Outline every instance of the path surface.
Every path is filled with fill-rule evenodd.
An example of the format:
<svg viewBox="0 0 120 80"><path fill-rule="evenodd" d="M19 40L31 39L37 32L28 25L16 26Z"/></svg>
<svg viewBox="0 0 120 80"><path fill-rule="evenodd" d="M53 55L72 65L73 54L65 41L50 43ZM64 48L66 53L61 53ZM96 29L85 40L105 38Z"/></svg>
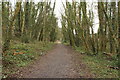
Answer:
<svg viewBox="0 0 120 80"><path fill-rule="evenodd" d="M17 74L17 77L28 78L75 78L88 77L92 77L92 76L87 69L85 65L81 63L80 58L82 56L78 56L78 54L74 53L76 52L71 49L73 48L60 44L56 44L58 45L55 45L53 50L50 51L45 55L41 57L37 60L31 65L30 65L22 70L22 72L21 70L18 76Z"/></svg>

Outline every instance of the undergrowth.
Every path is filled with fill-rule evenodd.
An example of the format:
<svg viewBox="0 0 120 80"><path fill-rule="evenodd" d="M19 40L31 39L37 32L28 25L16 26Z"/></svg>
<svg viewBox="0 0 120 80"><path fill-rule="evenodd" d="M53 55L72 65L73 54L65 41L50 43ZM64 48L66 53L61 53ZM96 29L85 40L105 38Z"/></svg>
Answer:
<svg viewBox="0 0 120 80"><path fill-rule="evenodd" d="M16 73L15 72L18 68L26 66L32 62L32 61L36 59L40 56L44 55L46 52L46 51L51 49L54 44L55 43L51 43L51 42L45 44L44 42L40 42L28 43L24 44L26 43L15 42L12 42L9 50L8 50L4 53L3 54L2 62L3 64L2 73L3 71L3 77L5 77L9 75L10 74Z"/></svg>
<svg viewBox="0 0 120 80"><path fill-rule="evenodd" d="M115 57L117 56L113 56L112 58L108 56L104 55L101 53L100 53L96 55L89 55L85 53L83 52L85 52L81 47L77 47L76 49L75 47L76 51L77 51L81 53L82 53L83 56L81 60L84 62L82 63L84 63L88 66L91 71L91 73L95 75L96 78L119 78L119 70L111 68L112 67L116 67L114 68L119 67L118 64L118 58Z"/></svg>

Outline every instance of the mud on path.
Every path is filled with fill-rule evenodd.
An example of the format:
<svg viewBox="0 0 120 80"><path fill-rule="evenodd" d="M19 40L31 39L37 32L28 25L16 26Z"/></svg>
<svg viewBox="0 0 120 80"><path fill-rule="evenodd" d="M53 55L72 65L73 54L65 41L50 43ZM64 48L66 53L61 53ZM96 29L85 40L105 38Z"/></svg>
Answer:
<svg viewBox="0 0 120 80"><path fill-rule="evenodd" d="M50 51L45 55L41 57L35 61L30 65L22 69L20 72L15 75L14 76L14 77L25 78L84 78L93 77L89 71L89 69L85 66L86 65L82 63L80 58L82 57L81 55L76 53L71 47L63 45L64 44L56 44L54 47L54 49Z"/></svg>

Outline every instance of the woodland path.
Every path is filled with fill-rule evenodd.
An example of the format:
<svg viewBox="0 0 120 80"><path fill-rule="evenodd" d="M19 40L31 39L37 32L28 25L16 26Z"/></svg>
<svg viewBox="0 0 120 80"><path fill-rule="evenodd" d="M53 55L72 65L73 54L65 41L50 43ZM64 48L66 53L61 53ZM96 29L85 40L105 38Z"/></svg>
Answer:
<svg viewBox="0 0 120 80"><path fill-rule="evenodd" d="M41 57L34 62L30 65L26 67L19 72L19 73L20 74L15 76L22 78L20 77L25 78L82 78L86 77L84 78L92 77L91 73L88 71L90 71L86 66L86 65L82 63L80 57L81 59L82 55L76 53L70 46L66 46L62 44L58 43L60 44L56 44L52 50L48 51L49 52L45 55Z"/></svg>

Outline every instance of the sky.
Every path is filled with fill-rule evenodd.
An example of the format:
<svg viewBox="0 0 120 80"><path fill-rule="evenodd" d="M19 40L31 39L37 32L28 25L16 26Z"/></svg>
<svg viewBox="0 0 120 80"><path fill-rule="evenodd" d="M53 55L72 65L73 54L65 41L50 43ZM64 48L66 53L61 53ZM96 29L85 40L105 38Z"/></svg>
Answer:
<svg viewBox="0 0 120 80"><path fill-rule="evenodd" d="M98 11L96 7L95 7L97 4L96 0L87 0L87 9L92 9L94 13L94 26L93 24L94 33L97 33L99 26L98 12L96 11ZM64 12L63 4L61 3L65 3L66 0L56 0L56 4L55 11L56 16L58 19L58 26L61 28L62 27L60 19L61 19L61 13L65 13ZM72 2L72 0L68 0L68 2ZM79 0L75 0L78 1L79 3ZM51 1L54 2L54 0ZM94 3L94 4L91 3L95 2ZM91 31L91 30L90 29L90 31Z"/></svg>
<svg viewBox="0 0 120 80"><path fill-rule="evenodd" d="M92 9L94 13L94 26L93 24L94 33L97 33L99 26L98 12L96 11L98 11L96 7L94 7L98 4L97 3L91 4L96 1L94 0L89 1L91 0L89 0L87 4L87 9ZM65 0L56 0L56 4L55 13L57 18L58 16L58 25L61 29L62 26L60 21L61 17L61 13L64 13L64 10L62 2L65 3ZM70 2L72 2L72 0L67 0ZM79 0L77 0L77 1L78 1ZM91 30L90 29L90 31L91 31Z"/></svg>
<svg viewBox="0 0 120 80"><path fill-rule="evenodd" d="M88 9L92 9L94 13L94 21L93 22L94 25L93 25L94 33L97 33L99 26L98 12L97 11L98 11L96 7L97 6L97 0L86 0L87 3L87 11ZM61 22L60 19L61 19L61 13L64 13L64 8L63 8L63 4L62 3L65 3L66 0L56 0L55 12L54 10L55 13L57 18L58 18L58 25L61 29L62 25L61 25ZM31 0L34 1L36 4L37 2L41 2L42 0ZM13 5L14 5L14 3L16 0L10 0L10 2L12 2ZM50 0L52 2L52 6L54 3L55 0ZM72 2L72 0L67 0L68 2ZM73 0L79 2L79 0ZM80 0L80 1L84 1L84 0ZM102 0L102 1L106 1L106 0ZM116 1L116 0L112 0L112 1ZM94 4L92 4L94 2ZM18 0L17 1L18 1ZM99 0L100 1L100 0ZM108 0L107 0L108 1Z"/></svg>

